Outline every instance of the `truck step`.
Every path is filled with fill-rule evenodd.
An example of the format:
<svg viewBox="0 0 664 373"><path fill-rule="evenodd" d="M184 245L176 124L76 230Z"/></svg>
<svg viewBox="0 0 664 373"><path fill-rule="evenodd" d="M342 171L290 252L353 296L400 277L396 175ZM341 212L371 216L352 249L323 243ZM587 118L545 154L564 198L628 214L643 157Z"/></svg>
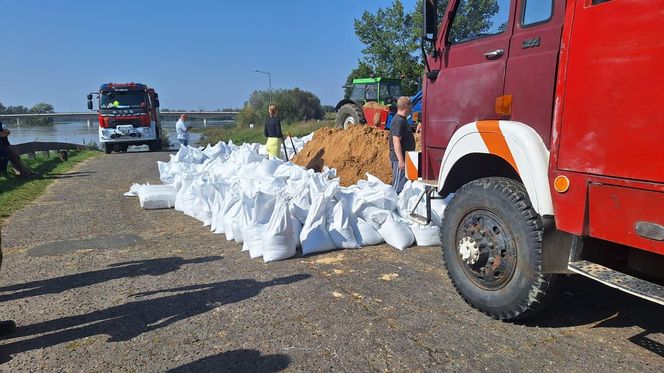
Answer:
<svg viewBox="0 0 664 373"><path fill-rule="evenodd" d="M611 287L648 300L664 306L664 287L626 274L592 262L581 260L568 263L568 269L576 273L598 281Z"/></svg>

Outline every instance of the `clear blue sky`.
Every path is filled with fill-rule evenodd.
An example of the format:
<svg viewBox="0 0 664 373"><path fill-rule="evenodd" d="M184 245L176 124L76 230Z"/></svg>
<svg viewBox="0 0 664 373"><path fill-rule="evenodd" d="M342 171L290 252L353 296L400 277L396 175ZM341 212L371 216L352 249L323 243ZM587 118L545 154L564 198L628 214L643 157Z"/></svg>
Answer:
<svg viewBox="0 0 664 373"><path fill-rule="evenodd" d="M146 83L156 88L160 94L162 107L176 109L216 109L224 107L240 107L255 89L268 89L267 76L253 72L253 67L271 72L273 88L299 88L310 91L319 96L323 104L335 104L342 97L345 78L361 56L362 46L354 33L353 18L359 18L364 10L372 11L391 5L392 0L299 0L217 1L129 0L93 1L88 0L0 0L0 101L5 105L20 105L31 106L38 102L48 102L55 106L56 111L85 111L85 94L96 89L102 83L112 81L133 81ZM415 0L403 0L406 9L413 9Z"/></svg>

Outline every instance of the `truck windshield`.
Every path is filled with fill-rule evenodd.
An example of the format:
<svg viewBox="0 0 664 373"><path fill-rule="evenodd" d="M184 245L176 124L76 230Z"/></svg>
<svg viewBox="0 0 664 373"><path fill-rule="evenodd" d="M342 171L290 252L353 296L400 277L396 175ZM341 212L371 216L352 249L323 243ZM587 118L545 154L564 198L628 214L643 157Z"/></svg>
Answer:
<svg viewBox="0 0 664 373"><path fill-rule="evenodd" d="M104 109L125 108L147 108L148 102L147 96L141 92L102 92L101 97L100 108Z"/></svg>

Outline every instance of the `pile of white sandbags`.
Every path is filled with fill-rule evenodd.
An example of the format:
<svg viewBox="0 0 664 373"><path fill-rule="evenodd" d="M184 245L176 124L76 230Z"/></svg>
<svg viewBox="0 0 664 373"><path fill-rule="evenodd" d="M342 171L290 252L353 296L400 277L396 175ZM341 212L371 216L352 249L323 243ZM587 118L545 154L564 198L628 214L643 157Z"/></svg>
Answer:
<svg viewBox="0 0 664 373"><path fill-rule="evenodd" d="M267 158L264 145L258 144L237 145L221 143L203 148L183 147L167 162L158 162L160 177L163 183L171 185L175 195L174 208L200 221L214 233L224 234L227 240L235 240L253 258L262 257L265 262L285 259L295 256L297 248L301 248L304 255L338 249L349 249L386 243L400 250L413 245L436 245L440 243L437 225L420 226L409 222L408 216L424 186L409 182L399 197L391 187L371 175L351 187L340 187L335 169L324 168L323 172L317 173L289 162ZM301 151L305 143L312 138L293 139L296 150ZM439 222L443 207L439 207L433 221Z"/></svg>

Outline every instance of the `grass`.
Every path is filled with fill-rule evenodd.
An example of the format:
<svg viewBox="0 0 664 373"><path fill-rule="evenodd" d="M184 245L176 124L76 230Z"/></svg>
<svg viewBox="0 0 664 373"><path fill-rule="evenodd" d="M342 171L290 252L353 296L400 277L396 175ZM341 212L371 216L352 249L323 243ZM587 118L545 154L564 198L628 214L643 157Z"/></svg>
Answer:
<svg viewBox="0 0 664 373"><path fill-rule="evenodd" d="M256 126L253 128L245 128L234 126L228 127L213 127L195 128L191 130L202 134L201 145L209 143L215 144L221 141L227 142L230 140L237 144L248 143L262 143L266 141L263 130L263 126ZM322 120L319 122L315 121L299 122L294 124L282 126L282 131L286 136L288 132L295 137L299 137L307 135L323 127L329 127L334 125L334 121Z"/></svg>
<svg viewBox="0 0 664 373"><path fill-rule="evenodd" d="M26 157L22 157L23 162L31 168L41 174L41 178L31 179L23 179L19 177L10 176L8 179L0 175L0 222L11 215L12 213L21 209L41 195L52 182L64 173L70 170L82 162L101 153L97 151L87 150L83 151L69 151L69 156L68 161L62 161L57 154L49 157L40 154L33 160ZM12 175L11 165L7 168Z"/></svg>

